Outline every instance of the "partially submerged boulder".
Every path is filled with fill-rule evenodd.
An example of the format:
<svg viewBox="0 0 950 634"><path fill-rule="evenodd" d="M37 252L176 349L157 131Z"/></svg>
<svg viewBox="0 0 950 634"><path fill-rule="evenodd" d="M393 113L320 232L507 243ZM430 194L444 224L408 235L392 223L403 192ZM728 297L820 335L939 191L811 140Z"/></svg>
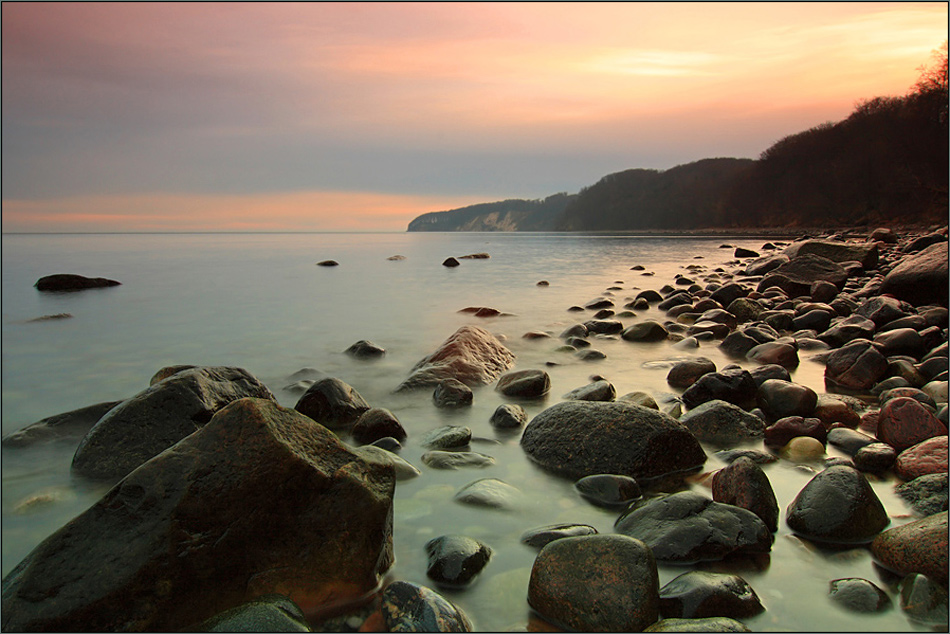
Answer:
<svg viewBox="0 0 950 634"><path fill-rule="evenodd" d="M66 292L83 290L93 288L100 288L111 287L121 285L118 281L101 277L91 278L75 274L53 274L39 279L34 285L39 291L58 292Z"/></svg>
<svg viewBox="0 0 950 634"><path fill-rule="evenodd" d="M392 564L392 499L395 481L391 464L367 461L346 447L327 429L300 414L268 400L249 398L230 403L199 431L137 468L89 509L41 543L3 581L2 630L105 631L141 630L181 631L254 598L275 593L287 596L311 617L328 608L360 599L378 586L381 574Z"/></svg>
<svg viewBox="0 0 950 634"><path fill-rule="evenodd" d="M435 351L418 362L413 368L409 377L398 386L397 391L437 385L443 379L454 378L471 387L493 383L505 371L513 365L515 357L495 336L486 330L475 326L462 326Z"/></svg>
<svg viewBox="0 0 950 634"><path fill-rule="evenodd" d="M9 434L2 439L2 446L7 447L23 447L35 444L64 440L76 441L83 437L104 415L123 401L111 401L92 405L49 417L43 419Z"/></svg>
<svg viewBox="0 0 950 634"><path fill-rule="evenodd" d="M355 424L364 413L372 408L354 388L340 379L329 377L316 382L308 388L295 405L294 409L321 424L331 429L341 429Z"/></svg>

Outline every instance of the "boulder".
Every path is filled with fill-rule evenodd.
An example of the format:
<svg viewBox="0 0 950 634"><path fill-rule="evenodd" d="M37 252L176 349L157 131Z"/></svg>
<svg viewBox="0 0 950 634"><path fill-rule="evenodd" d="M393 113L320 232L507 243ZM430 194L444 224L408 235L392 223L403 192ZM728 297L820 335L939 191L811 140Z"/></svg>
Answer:
<svg viewBox="0 0 950 634"><path fill-rule="evenodd" d="M900 574L920 573L940 583L946 588L948 580L948 512L944 511L904 525L891 528L879 534L871 544L871 554L884 567Z"/></svg>
<svg viewBox="0 0 950 634"><path fill-rule="evenodd" d="M466 384L453 378L447 378L438 383L433 393L433 401L436 406L442 408L450 408L466 406L470 406L473 401L473 392Z"/></svg>
<svg viewBox="0 0 950 634"><path fill-rule="evenodd" d="M905 397L897 397L886 401L882 407L879 415L876 435L880 440L889 444L900 452L930 438L947 435L947 429L929 409L913 398Z"/></svg>
<svg viewBox="0 0 950 634"><path fill-rule="evenodd" d="M850 611L862 613L869 613L882 611L891 607L891 601L887 594L877 586L868 580L860 578L833 579L830 583L829 597L838 605Z"/></svg>
<svg viewBox="0 0 950 634"><path fill-rule="evenodd" d="M630 476L641 482L673 473L684 472L699 468L705 461L706 455L696 439L683 424L667 415L651 409L619 402L565 401L543 410L527 425L521 439L521 446L531 459L548 470L574 478L603 473L611 473Z"/></svg>
<svg viewBox="0 0 950 634"><path fill-rule="evenodd" d="M395 482L391 465L366 461L337 440L333 433L304 416L264 399L245 398L223 407L204 427L136 469L85 512L45 540L3 579L3 630L106 631L136 630L181 631L253 598L275 593L284 594L312 616L326 607L360 599L379 585L381 575L392 563L392 499Z"/></svg>
<svg viewBox="0 0 950 634"><path fill-rule="evenodd" d="M446 535L429 540L424 547L428 557L427 576L440 585L452 587L463 587L471 583L477 574L483 570L492 556L492 549L485 544L471 537L456 535Z"/></svg>
<svg viewBox="0 0 950 634"><path fill-rule="evenodd" d="M473 631L472 623L464 612L441 595L429 588L405 581L395 581L387 586L381 596L381 609L385 630L389 632L469 632Z"/></svg>
<svg viewBox="0 0 950 634"><path fill-rule="evenodd" d="M513 404L503 404L498 406L492 415L489 422L495 428L499 430L519 430L527 423L527 415L524 409L521 405Z"/></svg>
<svg viewBox="0 0 950 634"><path fill-rule="evenodd" d="M570 631L636 632L655 622L659 615L659 583L656 563L650 550L642 541L619 535L591 535L556 540L544 547L535 559L528 585L528 604L546 620Z"/></svg>
<svg viewBox="0 0 950 634"><path fill-rule="evenodd" d="M363 444L369 444L381 438L392 437L401 442L407 438L407 433L395 415L386 408L372 408L362 413L351 430L351 435L356 442Z"/></svg>
<svg viewBox="0 0 950 634"><path fill-rule="evenodd" d="M863 475L852 467L840 465L827 468L812 478L789 505L786 512L786 524L796 533L813 541L842 544L858 544L870 542L890 521L884 507Z"/></svg>
<svg viewBox="0 0 950 634"><path fill-rule="evenodd" d="M757 404L771 420L776 420L791 416L799 416L806 417L812 415L815 410L818 400L817 392L806 386L778 379L767 379L759 386L757 397Z"/></svg>
<svg viewBox="0 0 950 634"><path fill-rule="evenodd" d="M386 353L385 349L370 341L366 340L361 340L349 346L344 352L350 356L360 359L373 359L382 357Z"/></svg>
<svg viewBox="0 0 950 634"><path fill-rule="evenodd" d="M721 617L741 618L753 616L765 610L758 596L746 580L737 575L694 570L682 574L676 577L660 589L660 609L664 618L690 618Z"/></svg>
<svg viewBox="0 0 950 634"><path fill-rule="evenodd" d="M872 242L854 243L820 240L807 240L793 243L783 251L791 259L807 254L812 254L839 263L854 261L860 262L863 269L869 270L877 267L879 254L877 245Z"/></svg>
<svg viewBox="0 0 950 634"><path fill-rule="evenodd" d="M46 418L31 424L2 438L2 447L24 447L39 443L44 443L56 441L79 441L107 412L124 401L109 401L88 406Z"/></svg>
<svg viewBox="0 0 950 634"><path fill-rule="evenodd" d="M748 276L755 276L764 275L771 272L790 261L789 257L783 253L780 253L761 257L747 264L744 273Z"/></svg>
<svg viewBox="0 0 950 634"><path fill-rule="evenodd" d="M100 277L94 278L89 278L81 275L73 274L55 274L40 278L34 285L37 290L47 292L67 292L76 291L94 288L100 288L111 287L121 285L118 281Z"/></svg>
<svg viewBox="0 0 950 634"><path fill-rule="evenodd" d="M149 459L155 456L205 425L215 413L231 402L246 397L276 400L269 389L244 369L231 367L201 367L178 372L114 407L101 417L80 442L72 460L73 473L93 479L118 480Z"/></svg>
<svg viewBox="0 0 950 634"><path fill-rule="evenodd" d="M687 388L702 376L708 373L717 371L716 364L706 357L697 357L678 362L671 368L667 376L667 382L670 386L678 388Z"/></svg>
<svg viewBox="0 0 950 634"><path fill-rule="evenodd" d="M537 398L545 395L550 389L550 376L542 370L528 369L503 374L499 379L495 389L506 396L520 398Z"/></svg>
<svg viewBox="0 0 950 634"><path fill-rule="evenodd" d="M848 279L848 272L838 264L826 258L812 254L803 254L778 267L766 275L758 285L757 290L761 292L772 286L776 286L786 293L789 297L796 297L810 294L811 284L819 280L830 282L840 289Z"/></svg>
<svg viewBox="0 0 950 634"><path fill-rule="evenodd" d="M778 525L779 507L768 477L758 464L748 457L740 457L714 475L712 482L712 500L746 509L756 514L771 532L776 532Z"/></svg>
<svg viewBox="0 0 950 634"><path fill-rule="evenodd" d="M887 295L878 295L865 299L855 311L856 314L871 320L878 328L897 319L905 317L906 313L900 301L894 297Z"/></svg>
<svg viewBox="0 0 950 634"><path fill-rule="evenodd" d="M827 387L856 391L867 391L886 375L887 367L887 360L869 341L862 339L856 339L833 351L827 356L824 376Z"/></svg>
<svg viewBox="0 0 950 634"><path fill-rule="evenodd" d="M706 402L713 400L722 400L742 407L755 405L757 386L752 376L747 370L737 369L725 369L719 372L709 373L702 376L683 393L682 400L687 407L694 408Z"/></svg>
<svg viewBox="0 0 950 634"><path fill-rule="evenodd" d="M895 474L906 482L924 475L936 473L944 473L948 471L948 435L943 435L927 439L899 453L894 468Z"/></svg>
<svg viewBox="0 0 950 634"><path fill-rule="evenodd" d="M342 429L354 424L371 407L354 388L341 380L333 377L329 377L315 382L301 397L297 402L294 409L321 424L331 429Z"/></svg>
<svg viewBox="0 0 950 634"><path fill-rule="evenodd" d="M397 390L403 390L436 385L444 378L454 378L471 387L490 384L513 364L515 357L496 337L486 330L473 326L462 326L435 351L418 362L413 368L408 378L401 383Z"/></svg>
<svg viewBox="0 0 950 634"><path fill-rule="evenodd" d="M933 244L916 254L906 258L884 277L881 292L886 293L917 306L936 302L945 307L948 305L948 243L945 239L937 244Z"/></svg>
<svg viewBox="0 0 950 634"><path fill-rule="evenodd" d="M772 534L761 520L751 511L714 501L696 492L683 491L671 495L635 502L615 523L615 531L641 540L649 546L658 562L680 565L691 564L703 561L717 561L731 555L762 553L771 551Z"/></svg>
<svg viewBox="0 0 950 634"><path fill-rule="evenodd" d="M763 437L765 424L763 420L726 401L716 399L706 402L692 409L682 416L680 420L698 440L723 447L732 447L739 444L757 441Z"/></svg>

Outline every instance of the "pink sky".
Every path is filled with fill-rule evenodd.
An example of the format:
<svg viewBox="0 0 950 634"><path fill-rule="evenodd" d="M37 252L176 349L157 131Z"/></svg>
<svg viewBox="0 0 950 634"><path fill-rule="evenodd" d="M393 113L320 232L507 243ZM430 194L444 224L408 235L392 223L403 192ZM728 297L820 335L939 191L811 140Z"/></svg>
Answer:
<svg viewBox="0 0 950 634"><path fill-rule="evenodd" d="M905 93L947 34L947 3L382 3L150 3L3 4L3 231L401 230L418 213L513 197L536 198L589 185L608 173L635 167L663 168L712 156L755 157L777 139L827 121L845 118L859 99Z"/></svg>

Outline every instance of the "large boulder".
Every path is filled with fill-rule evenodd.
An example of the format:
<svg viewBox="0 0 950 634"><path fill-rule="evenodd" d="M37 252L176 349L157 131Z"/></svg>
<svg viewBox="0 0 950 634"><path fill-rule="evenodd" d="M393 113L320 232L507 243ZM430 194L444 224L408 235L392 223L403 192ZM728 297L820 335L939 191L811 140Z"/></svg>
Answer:
<svg viewBox="0 0 950 634"><path fill-rule="evenodd" d="M756 405L757 384L749 371L738 368L709 373L702 376L683 393L682 400L687 407L693 408L712 400L722 400L741 407Z"/></svg>
<svg viewBox="0 0 950 634"><path fill-rule="evenodd" d="M730 504L753 512L760 518L770 531L775 532L778 525L779 509L774 491L767 476L760 466L748 457L741 457L715 474L712 481L712 492L714 501Z"/></svg>
<svg viewBox="0 0 950 634"><path fill-rule="evenodd" d="M395 481L391 464L365 460L337 440L333 433L304 416L268 400L250 398L237 400L218 412L206 426L133 471L93 506L41 543L3 580L2 621L3 630L102 631L183 631L214 615L266 594L284 594L311 616L332 605L357 600L376 588L384 571L392 564L392 503Z"/></svg>
<svg viewBox="0 0 950 634"><path fill-rule="evenodd" d="M777 286L791 297L806 295L810 294L812 282L820 281L830 282L841 290L848 278L848 273L843 267L829 259L813 254L803 254L778 267L766 275L759 283L757 289L761 292L772 286Z"/></svg>
<svg viewBox="0 0 950 634"><path fill-rule="evenodd" d="M23 428L9 434L2 439L2 447L23 447L35 444L62 440L67 441L76 441L82 438L105 414L123 401L109 401L88 406L42 419Z"/></svg>
<svg viewBox="0 0 950 634"><path fill-rule="evenodd" d="M883 505L864 476L853 467L838 465L830 467L819 473L802 489L789 506L786 513L786 523L796 533L817 542L844 544L857 544L870 542L890 521Z"/></svg>
<svg viewBox="0 0 950 634"><path fill-rule="evenodd" d="M905 259L885 276L881 289L881 293L886 293L917 306L937 302L944 306L948 306L948 243L946 240L928 247L916 254Z"/></svg>
<svg viewBox="0 0 950 634"><path fill-rule="evenodd" d="M216 412L235 400L249 397L276 400L269 389L244 369L232 367L199 367L177 372L109 410L89 431L79 443L72 462L72 471L85 477L105 480L121 478L146 461L170 447L206 424Z"/></svg>
<svg viewBox="0 0 950 634"><path fill-rule="evenodd" d="M946 473L948 469L948 435L943 435L930 438L900 452L894 466L895 474L906 482L925 475L936 473Z"/></svg>
<svg viewBox="0 0 950 634"><path fill-rule="evenodd" d="M947 429L939 419L925 406L913 398L901 396L886 401L882 407L878 419L877 436L880 440L889 444L900 452L928 439L939 436L947 436Z"/></svg>
<svg viewBox="0 0 950 634"><path fill-rule="evenodd" d="M946 586L948 581L948 512L944 511L907 524L889 529L879 534L870 545L873 557L886 568L904 575L915 573L923 574Z"/></svg>
<svg viewBox="0 0 950 634"><path fill-rule="evenodd" d="M331 429L341 429L354 425L364 413L372 408L354 388L340 379L329 377L318 381L311 385L296 403L294 409Z"/></svg>
<svg viewBox="0 0 950 634"><path fill-rule="evenodd" d="M706 460L705 453L697 440L684 425L670 416L651 409L621 402L566 401L545 409L532 419L523 432L521 446L530 458L546 469L575 478L604 473L630 476L641 482L673 473L689 471L701 466Z"/></svg>
<svg viewBox="0 0 950 634"><path fill-rule="evenodd" d="M435 351L418 362L413 368L409 377L398 386L398 391L436 385L443 379L454 378L471 387L489 384L493 382L514 363L515 356L493 335L486 330L475 326L462 326Z"/></svg>
<svg viewBox="0 0 950 634"><path fill-rule="evenodd" d="M876 268L879 255L877 245L872 242L858 243L850 243L820 240L807 240L793 243L783 251L791 259L807 254L811 254L825 258L838 263L853 261L860 262L863 268L867 270Z"/></svg>
<svg viewBox="0 0 950 634"><path fill-rule="evenodd" d="M83 290L93 288L102 288L122 285L117 281L101 277L93 278L89 278L81 275L73 274L53 274L39 279L34 285L39 291L58 292L66 292Z"/></svg>
<svg viewBox="0 0 950 634"><path fill-rule="evenodd" d="M888 365L887 360L872 343L864 339L856 339L833 351L827 356L824 376L827 387L854 391L867 391L886 375Z"/></svg>

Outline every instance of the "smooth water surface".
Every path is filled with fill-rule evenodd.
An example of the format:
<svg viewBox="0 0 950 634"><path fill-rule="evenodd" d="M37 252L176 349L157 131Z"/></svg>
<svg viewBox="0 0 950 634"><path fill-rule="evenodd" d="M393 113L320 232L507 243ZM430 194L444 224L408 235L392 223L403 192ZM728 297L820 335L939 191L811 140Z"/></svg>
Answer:
<svg viewBox="0 0 950 634"><path fill-rule="evenodd" d="M621 394L641 389L660 397L670 393L663 361L694 354L709 357L721 368L729 362L711 342L694 351L679 351L667 343L633 344L618 339L593 339L594 347L608 354L603 362L583 362L557 349L562 330L592 315L567 311L610 292L620 306L642 289L662 287L693 265L714 269L732 260L732 245L759 249L762 239L655 238L562 234L187 234L3 235L2 242L2 431L4 435L45 417L99 402L127 398L146 388L156 370L174 364L243 366L268 385L284 406L293 407L299 395L283 389L295 371L311 367L352 384L371 405L392 410L410 434L401 455L423 471L422 477L397 483L394 538L397 560L390 576L436 587L426 576L425 541L443 534L464 534L484 541L495 555L473 586L461 591L440 590L467 611L480 631L525 627L530 612L525 599L534 550L518 542L525 529L561 522L588 523L609 534L617 513L592 506L573 491L572 482L545 473L526 460L515 436L497 436L487 421L504 399L489 386L476 389L473 407L448 413L433 406L430 391L392 394L412 366L464 324L476 324L502 336L517 358L515 369L543 368L551 375L552 389L546 399L522 403L530 418L597 374L605 376ZM831 579L862 576L885 588L886 580L863 548L829 552L797 539L781 525L770 558L704 566L738 572L749 581L768 610L744 622L754 630L891 631L917 629L896 606L880 615L856 615L836 608L826 596ZM40 541L95 502L108 488L70 477L73 446L2 450L2 572L6 574ZM496 458L495 466L441 472L422 466L419 439L426 431L445 424L468 425L480 439L471 448ZM456 490L482 477L500 478L527 493L522 508L510 512L471 508L452 502ZM56 272L118 279L122 286L61 294L40 293L32 286L38 278ZM784 462L765 467L783 510L814 473ZM893 481L872 483L896 524L907 522L909 510L893 493ZM360 339L369 339L388 350L379 361L357 361L341 352ZM792 379L823 392L822 367L804 355ZM457 311L470 306L488 306L510 314L483 320ZM490 259L463 259L457 269L441 266L445 257L488 252ZM654 307L622 322L666 317ZM662 566L661 585L688 569ZM39 322L30 319L65 312L73 318ZM528 331L546 331L552 339L523 339ZM707 472L722 467L708 447ZM22 502L35 495L46 496L24 512ZM340 262L338 267L315 266L326 258ZM642 264L653 277L629 269Z"/></svg>

